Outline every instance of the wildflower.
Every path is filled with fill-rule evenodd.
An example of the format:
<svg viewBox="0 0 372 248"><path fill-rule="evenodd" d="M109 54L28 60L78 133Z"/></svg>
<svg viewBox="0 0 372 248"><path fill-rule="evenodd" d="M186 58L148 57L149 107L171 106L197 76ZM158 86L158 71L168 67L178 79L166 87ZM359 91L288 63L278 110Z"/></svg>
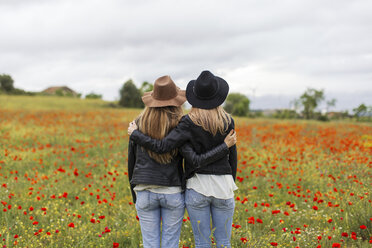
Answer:
<svg viewBox="0 0 372 248"><path fill-rule="evenodd" d="M248 217L248 223L250 224L254 224L255 222L255 221L254 217Z"/></svg>

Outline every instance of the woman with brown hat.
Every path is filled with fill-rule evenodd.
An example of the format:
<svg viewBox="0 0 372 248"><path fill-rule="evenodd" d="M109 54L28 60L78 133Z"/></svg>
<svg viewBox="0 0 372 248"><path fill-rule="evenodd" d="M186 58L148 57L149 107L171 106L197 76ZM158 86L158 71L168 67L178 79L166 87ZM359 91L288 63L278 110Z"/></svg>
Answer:
<svg viewBox="0 0 372 248"><path fill-rule="evenodd" d="M237 169L237 159L236 146L229 147L229 153L206 166L199 166L185 156L185 173L186 185L185 202L188 214L192 225L196 248L211 247L211 232L210 219L212 219L213 234L218 247L231 247L230 241L233 215L235 206L234 197L234 192L237 188L234 182ZM163 139L153 139L136 129L136 125L132 122L128 129L132 139L140 145L155 152L160 153L168 152L190 142L197 154L205 152L222 142L228 132L234 129L234 120L223 109L221 105L228 95L229 87L226 81L208 71L203 71L197 79L189 82L186 91L186 97L192 108L189 114L184 116L176 127Z"/></svg>
<svg viewBox="0 0 372 248"><path fill-rule="evenodd" d="M144 248L155 247L174 248L178 247L181 228L185 204L182 184L184 175L182 164L183 156L189 161L193 161L193 164L201 168L210 163L214 162L228 154L229 147L235 144L235 136L231 135L224 140L221 140L220 145L211 148L202 154L198 155L194 152L190 144L185 144L181 147L177 149L175 148L163 154L159 154L139 146L136 142L130 139L128 150L128 172L133 199L136 204L136 208L139 218L143 240ZM186 100L185 91L179 90L169 76L159 77L155 82L153 92L145 93L142 99L145 105L145 109L136 121L140 131L156 139L164 138L178 123L182 116L182 110L181 106Z"/></svg>

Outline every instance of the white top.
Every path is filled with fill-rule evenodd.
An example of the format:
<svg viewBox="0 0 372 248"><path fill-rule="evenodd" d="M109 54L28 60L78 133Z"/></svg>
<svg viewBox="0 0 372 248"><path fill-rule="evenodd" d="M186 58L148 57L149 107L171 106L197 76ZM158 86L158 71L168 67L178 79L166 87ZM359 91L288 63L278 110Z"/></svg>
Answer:
<svg viewBox="0 0 372 248"><path fill-rule="evenodd" d="M140 185L136 185L133 190L136 192L136 191L140 191L147 190L154 193L163 194L173 194L182 192L182 190L180 186L169 186L171 187L165 186L154 185L138 184Z"/></svg>
<svg viewBox="0 0 372 248"><path fill-rule="evenodd" d="M234 197L234 191L238 189L233 179L232 175L218 175L200 174L196 173L193 177L187 180L186 188L195 190L195 191L206 196L212 196L216 198L223 199L229 199Z"/></svg>

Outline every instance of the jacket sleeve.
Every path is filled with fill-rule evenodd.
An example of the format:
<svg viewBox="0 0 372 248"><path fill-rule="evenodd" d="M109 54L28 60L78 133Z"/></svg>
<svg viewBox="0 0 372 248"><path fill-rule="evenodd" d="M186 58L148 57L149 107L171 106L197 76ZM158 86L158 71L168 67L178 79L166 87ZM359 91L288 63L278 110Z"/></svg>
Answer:
<svg viewBox="0 0 372 248"><path fill-rule="evenodd" d="M237 148L235 144L234 146L230 147L229 150L229 161L232 172L232 175L235 182L237 170ZM233 118L232 121L232 128L235 129L235 126Z"/></svg>
<svg viewBox="0 0 372 248"><path fill-rule="evenodd" d="M130 137L135 143L145 148L153 151L160 154L168 152L183 145L190 137L188 124L183 119L179 123L167 136L160 140L152 138L142 133L138 130L134 130Z"/></svg>
<svg viewBox="0 0 372 248"><path fill-rule="evenodd" d="M132 196L134 204L136 201L136 195L133 189L134 189L135 185L130 183L131 180L133 176L133 173L136 160L136 145L130 138L128 146L128 174L130 186Z"/></svg>
<svg viewBox="0 0 372 248"><path fill-rule="evenodd" d="M229 151L229 149L225 143L224 142L221 144L202 154L196 154L192 146L189 142L187 142L180 148L180 152L181 154L187 162L188 165L191 166L196 167L192 169L197 169L201 167L205 166L222 158L227 155L228 155Z"/></svg>

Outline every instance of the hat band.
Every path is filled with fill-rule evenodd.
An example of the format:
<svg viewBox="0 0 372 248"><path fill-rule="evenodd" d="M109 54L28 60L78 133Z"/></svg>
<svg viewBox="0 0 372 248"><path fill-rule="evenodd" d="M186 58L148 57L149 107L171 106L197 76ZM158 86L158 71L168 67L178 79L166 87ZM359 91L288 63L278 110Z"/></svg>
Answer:
<svg viewBox="0 0 372 248"><path fill-rule="evenodd" d="M214 94L210 96L199 96L195 91L195 86L193 86L193 92L196 97L201 99L204 100L208 100L213 98L218 94L219 88L219 84L217 84L217 88Z"/></svg>

